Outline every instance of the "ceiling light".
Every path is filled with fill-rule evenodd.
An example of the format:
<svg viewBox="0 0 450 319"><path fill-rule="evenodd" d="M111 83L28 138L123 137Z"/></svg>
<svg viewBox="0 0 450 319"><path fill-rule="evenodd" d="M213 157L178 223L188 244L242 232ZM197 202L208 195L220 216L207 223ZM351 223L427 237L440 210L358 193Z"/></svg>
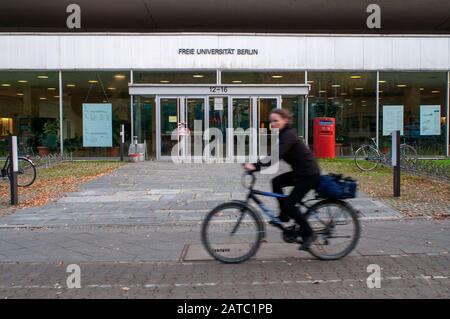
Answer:
<svg viewBox="0 0 450 319"><path fill-rule="evenodd" d="M441 91L435 90L434 90L430 93L439 93Z"/></svg>
<svg viewBox="0 0 450 319"><path fill-rule="evenodd" d="M56 90L56 88L50 87L49 86L48 90Z"/></svg>
<svg viewBox="0 0 450 319"><path fill-rule="evenodd" d="M88 80L89 83L98 83L98 81L96 80Z"/></svg>
<svg viewBox="0 0 450 319"><path fill-rule="evenodd" d="M340 93L340 95L344 95L342 96L347 95L349 94L345 92L344 92Z"/></svg>
<svg viewBox="0 0 450 319"><path fill-rule="evenodd" d="M160 80L160 83L170 83L170 81L168 80Z"/></svg>
<svg viewBox="0 0 450 319"><path fill-rule="evenodd" d="M353 75L349 77L352 79L359 79L362 77L359 75Z"/></svg>
<svg viewBox="0 0 450 319"><path fill-rule="evenodd" d="M335 99L332 97L327 98L330 100L331 100Z"/></svg>
<svg viewBox="0 0 450 319"><path fill-rule="evenodd" d="M365 89L361 87L357 87L357 88L354 89L356 90L363 90Z"/></svg>
<svg viewBox="0 0 450 319"><path fill-rule="evenodd" d="M196 78L203 78L204 76L205 75L198 74L194 74L193 77Z"/></svg>
<svg viewBox="0 0 450 319"><path fill-rule="evenodd" d="M242 81L240 80L233 80L232 83L242 83Z"/></svg>
<svg viewBox="0 0 450 319"><path fill-rule="evenodd" d="M317 92L322 93L326 93L326 90L320 90Z"/></svg>
<svg viewBox="0 0 450 319"><path fill-rule="evenodd" d="M381 90L379 90L378 93L383 93L383 91Z"/></svg>
<svg viewBox="0 0 450 319"><path fill-rule="evenodd" d="M40 75L36 77L39 79L48 79L48 76L44 75Z"/></svg>
<svg viewBox="0 0 450 319"><path fill-rule="evenodd" d="M313 80L309 80L309 81L306 82L308 83L314 83L314 81Z"/></svg>
<svg viewBox="0 0 450 319"><path fill-rule="evenodd" d="M386 83L388 81L383 80L379 80L379 83Z"/></svg>
<svg viewBox="0 0 450 319"><path fill-rule="evenodd" d="M425 89L423 88L418 89L421 91L422 91Z"/></svg>
<svg viewBox="0 0 450 319"><path fill-rule="evenodd" d="M316 96L314 95L309 95L310 98L314 98Z"/></svg>
<svg viewBox="0 0 450 319"><path fill-rule="evenodd" d="M28 83L28 81L26 80L19 80L16 82L23 83Z"/></svg>
<svg viewBox="0 0 450 319"><path fill-rule="evenodd" d="M350 99L345 99L345 101L350 102L352 100Z"/></svg>
<svg viewBox="0 0 450 319"><path fill-rule="evenodd" d="M116 88L114 87L109 87L106 89L111 90L116 90Z"/></svg>
<svg viewBox="0 0 450 319"><path fill-rule="evenodd" d="M2 84L1 85L1 86L6 87L10 87L11 85L12 84L4 83Z"/></svg>
<svg viewBox="0 0 450 319"><path fill-rule="evenodd" d="M114 78L118 80L122 80L126 78L126 75L121 74L118 74L114 75Z"/></svg>
<svg viewBox="0 0 450 319"><path fill-rule="evenodd" d="M61 96L57 95L53 97L58 98Z"/></svg>
<svg viewBox="0 0 450 319"><path fill-rule="evenodd" d="M65 86L70 87L74 87L77 85L73 84L68 84Z"/></svg>
<svg viewBox="0 0 450 319"><path fill-rule="evenodd" d="M340 87L340 85L338 84L334 84L330 86L336 88Z"/></svg>
<svg viewBox="0 0 450 319"><path fill-rule="evenodd" d="M396 86L400 88L401 87L405 87L408 85L404 84L399 84Z"/></svg>
<svg viewBox="0 0 450 319"><path fill-rule="evenodd" d="M17 93L17 96L23 96L25 94L21 93Z"/></svg>
<svg viewBox="0 0 450 319"><path fill-rule="evenodd" d="M272 75L272 78L277 78L275 79L283 78L283 76L281 75Z"/></svg>
<svg viewBox="0 0 450 319"><path fill-rule="evenodd" d="M40 100L47 100L47 98L45 97L40 97Z"/></svg>
<svg viewBox="0 0 450 319"><path fill-rule="evenodd" d="M366 101L364 100L362 100L361 103L366 103Z"/></svg>

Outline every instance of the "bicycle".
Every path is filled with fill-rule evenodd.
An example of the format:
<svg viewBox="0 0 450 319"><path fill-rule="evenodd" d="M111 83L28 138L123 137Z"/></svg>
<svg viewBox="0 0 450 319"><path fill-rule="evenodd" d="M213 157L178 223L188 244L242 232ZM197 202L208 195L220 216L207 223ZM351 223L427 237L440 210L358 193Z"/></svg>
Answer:
<svg viewBox="0 0 450 319"><path fill-rule="evenodd" d="M26 187L32 185L36 178L36 170L35 166L31 160L25 157L18 157L18 186L22 187ZM1 170L0 177L4 178L8 177L10 180L10 156L8 156Z"/></svg>
<svg viewBox="0 0 450 319"><path fill-rule="evenodd" d="M212 209L204 219L201 231L201 240L207 252L215 259L224 263L241 263L255 255L266 235L265 224L259 212L249 205L249 201L253 200L264 214L270 219L269 224L278 228L282 231L282 238L285 242L301 244L298 225L285 227L278 217L259 200L256 195L271 197L285 198L289 195L266 192L253 189L256 179L252 171L243 175L243 186L247 188L249 192L245 201L236 200L224 203ZM350 204L342 200L324 199L317 195L313 198L300 203L301 208L307 209L304 214L316 235L316 239L311 245L308 251L315 257L322 260L336 260L342 258L348 254L356 247L360 234L360 226L358 216L359 212L354 209ZM336 240L341 248L333 252L331 242ZM246 186L245 181L245 176L251 176L251 181ZM307 203L317 201L311 205ZM224 241L231 240L231 243ZM339 235L337 231L339 227Z"/></svg>
<svg viewBox="0 0 450 319"><path fill-rule="evenodd" d="M356 165L360 170L365 171L369 171L373 170L380 164L388 165L390 162L390 156L380 152L379 148L375 140L375 138L371 138L373 144L364 144L359 147L355 153L354 160ZM400 146L400 163L404 163L411 162L417 160L417 151L411 146L403 142Z"/></svg>

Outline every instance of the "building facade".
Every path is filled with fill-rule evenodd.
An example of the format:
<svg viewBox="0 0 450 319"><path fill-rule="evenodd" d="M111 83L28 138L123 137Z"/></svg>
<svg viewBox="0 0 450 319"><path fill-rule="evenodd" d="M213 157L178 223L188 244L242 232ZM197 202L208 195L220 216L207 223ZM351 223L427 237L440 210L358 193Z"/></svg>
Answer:
<svg viewBox="0 0 450 319"><path fill-rule="evenodd" d="M415 147L421 156L449 156L449 127L450 35L290 34L242 33L83 33L0 33L0 132L3 139L10 134L18 135L21 148L38 153L38 147L46 147L54 152L70 152L76 157L117 157L120 125L125 125L125 140L130 143L135 135L141 143L146 142L149 155L160 160L168 157L177 141L172 139L172 132L181 124L193 130L195 120L201 121L201 131L217 127L223 134L223 157L232 157L236 154L237 138L241 131L253 128L254 140L259 141L267 132L269 111L274 108L286 108L294 114L293 124L301 137L313 147L313 118L318 117L332 117L336 119L336 151L338 156L351 156L358 146L375 138L381 148L390 145L389 128L401 126L403 141ZM103 116L110 116L111 127L96 127L93 108L89 114L87 106L107 104L109 111ZM246 153L262 154L259 143L246 144ZM100 136L105 129L112 131L104 136ZM4 144L0 151L5 155L6 149Z"/></svg>

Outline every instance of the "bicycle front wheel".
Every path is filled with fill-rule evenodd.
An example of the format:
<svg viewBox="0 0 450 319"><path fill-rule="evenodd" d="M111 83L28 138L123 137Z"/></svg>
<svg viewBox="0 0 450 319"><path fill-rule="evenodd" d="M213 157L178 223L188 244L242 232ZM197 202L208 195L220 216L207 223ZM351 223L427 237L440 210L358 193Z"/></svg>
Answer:
<svg viewBox="0 0 450 319"><path fill-rule="evenodd" d="M264 234L264 227L258 215L250 208L243 203L233 202L229 202L218 206L208 213L202 225L202 242L207 252L214 258L224 263L240 263L250 258L255 254L259 247Z"/></svg>
<svg viewBox="0 0 450 319"><path fill-rule="evenodd" d="M22 157L18 157L18 186L21 187L25 187L29 186L34 183L34 182L36 178L36 169L34 165L31 161L26 158ZM9 179L10 177L10 171L9 164L8 163L8 167L6 169L8 176Z"/></svg>
<svg viewBox="0 0 450 319"><path fill-rule="evenodd" d="M377 150L373 147L369 145L362 145L355 153L355 163L358 168L363 171L369 171L375 169L380 161L380 155Z"/></svg>
<svg viewBox="0 0 450 319"><path fill-rule="evenodd" d="M312 206L306 213L306 217L315 234L317 235L317 239L311 245L309 251L313 256L323 260L334 260L342 258L351 252L356 246L360 236L360 226L357 213L349 204L343 201L335 200L323 200Z"/></svg>

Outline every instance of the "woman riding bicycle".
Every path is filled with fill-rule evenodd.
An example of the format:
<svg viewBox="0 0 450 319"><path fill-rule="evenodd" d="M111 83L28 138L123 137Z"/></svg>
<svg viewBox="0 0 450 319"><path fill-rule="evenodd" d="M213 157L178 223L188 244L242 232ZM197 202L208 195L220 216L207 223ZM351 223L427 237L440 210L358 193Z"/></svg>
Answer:
<svg viewBox="0 0 450 319"><path fill-rule="evenodd" d="M280 209L279 219L284 222L288 222L291 216L300 226L300 232L299 234L302 238L302 244L299 249L303 250L307 250L312 242L316 239L312 229L305 218L296 206L311 189L315 189L319 186L320 174L320 168L313 155L306 145L298 138L297 133L290 125L292 115L287 111L283 109L275 109L270 114L269 120L271 124L271 129L279 129L279 158L291 165L292 171L284 173L272 179L272 184L273 192L283 194L282 187L295 186L287 198L277 198L279 203ZM248 163L244 165L245 169L249 171L259 171L262 166L271 166L271 161L264 163L260 161L254 164Z"/></svg>

